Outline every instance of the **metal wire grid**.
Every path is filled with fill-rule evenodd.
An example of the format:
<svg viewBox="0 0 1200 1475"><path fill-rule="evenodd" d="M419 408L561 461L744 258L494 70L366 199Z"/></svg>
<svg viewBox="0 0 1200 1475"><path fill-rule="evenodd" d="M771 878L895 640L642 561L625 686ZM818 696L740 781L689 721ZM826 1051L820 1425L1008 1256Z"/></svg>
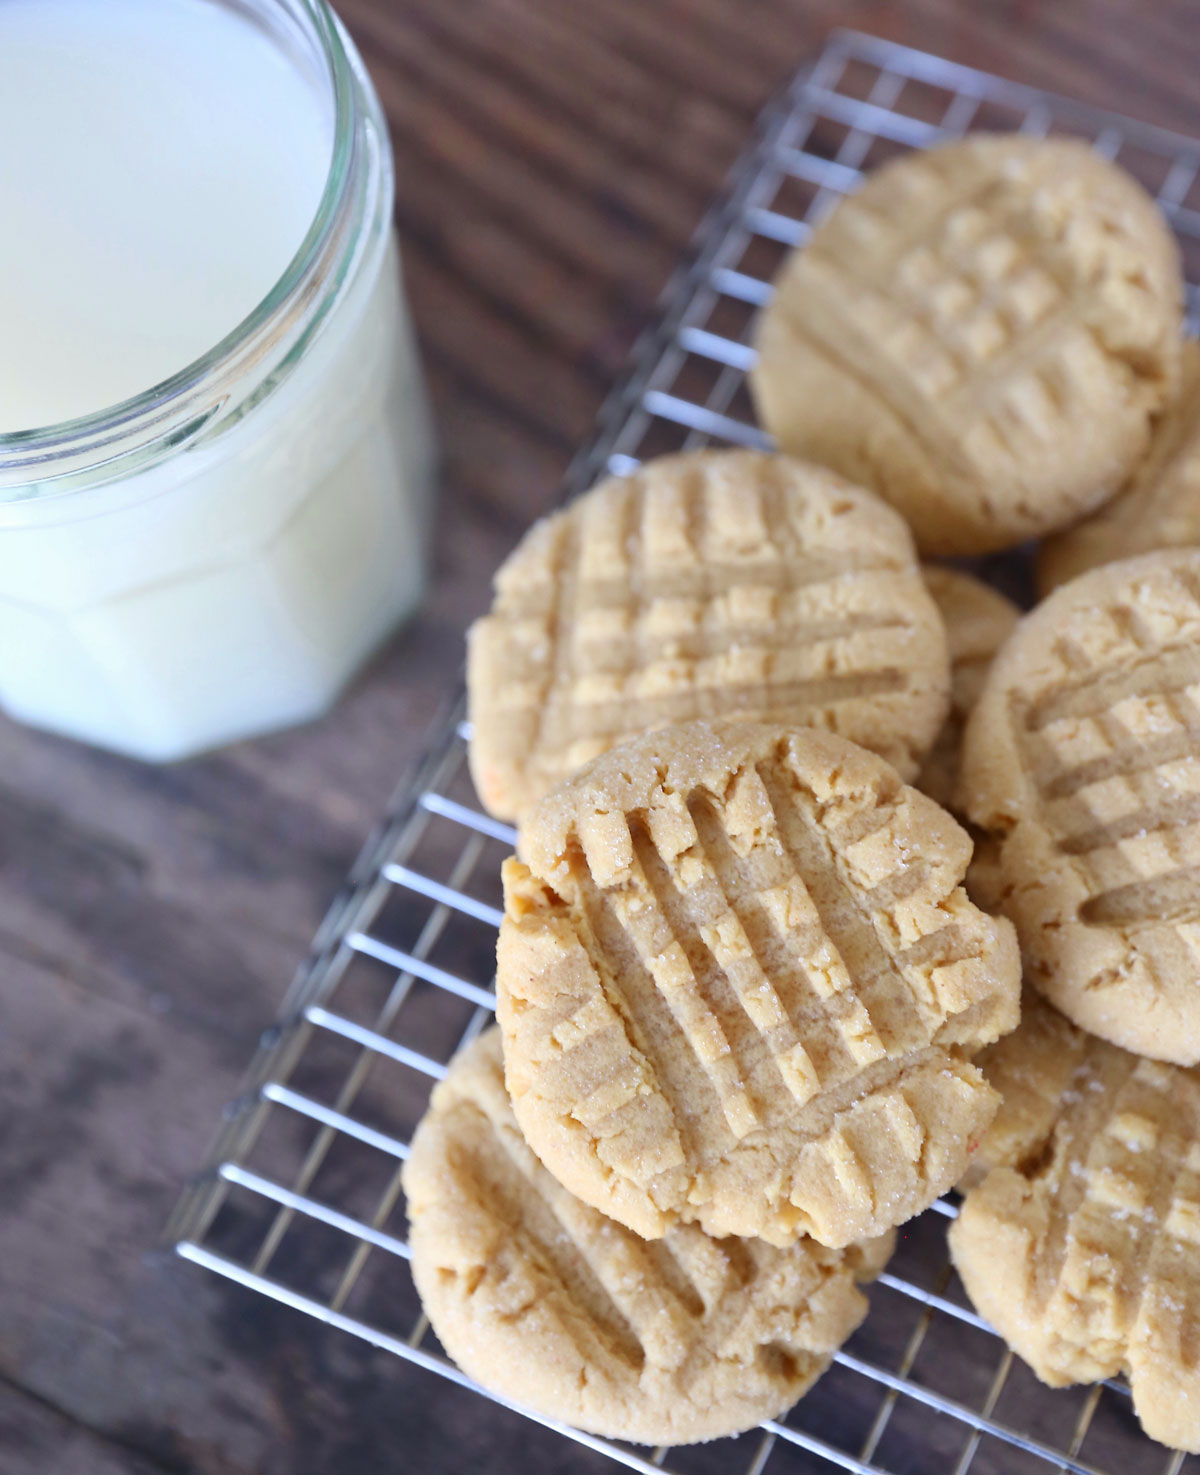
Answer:
<svg viewBox="0 0 1200 1475"><path fill-rule="evenodd" d="M251 1067L245 1094L229 1108L208 1169L184 1194L167 1233L179 1255L463 1386L475 1387L440 1353L407 1275L400 1171L412 1130L451 1055L490 1018L499 863L514 842L512 830L480 813L465 770L466 731L460 699L359 860ZM766 446L746 396L750 325L784 252L805 240L815 218L887 155L982 127L1079 134L1133 171L1159 199L1180 235L1190 279L1200 277L1200 143L1013 84L872 37L838 32L813 65L767 109L725 195L701 228L694 256L669 286L659 323L638 347L630 376L609 399L595 437L570 468L565 493L574 496L604 472L627 472L648 456L712 443ZM739 1441L651 1453L537 1420L636 1472L737 1471L757 1475L844 1470L859 1475L904 1475L932 1470L978 1475L1057 1471L1091 1475L1200 1475L1200 1461L1166 1451L1140 1436L1122 1383L1054 1393L1044 1390L970 1309L948 1263L941 1219L956 1213L946 1201L905 1229L897 1256L872 1293L872 1314L813 1392L786 1417ZM1188 309L1200 317L1200 288L1192 281Z"/></svg>

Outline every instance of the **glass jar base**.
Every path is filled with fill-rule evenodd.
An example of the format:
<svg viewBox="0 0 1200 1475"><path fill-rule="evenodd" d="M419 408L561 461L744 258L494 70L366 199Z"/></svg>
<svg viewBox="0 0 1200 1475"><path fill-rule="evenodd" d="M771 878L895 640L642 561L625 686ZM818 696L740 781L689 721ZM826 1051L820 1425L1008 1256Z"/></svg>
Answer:
<svg viewBox="0 0 1200 1475"><path fill-rule="evenodd" d="M217 704L210 693L193 688L182 703L146 702L138 691L129 691L130 706L121 705L113 682L93 665L95 653L61 631L25 645L32 654L59 661L70 677L72 697L68 710L56 711L40 699L34 707L24 708L19 693L0 697L0 706L9 717L27 726L150 763L166 764L193 758L234 743L307 724L327 714L362 670L416 612L423 586L409 583L403 598L364 635L357 652L340 651L336 669L321 663L319 651L299 652L300 660L285 667L279 660L279 645L273 645L270 670L255 672L252 661L244 664L242 682L226 683L226 701ZM255 687L253 703L239 702L235 688L249 680ZM191 709L196 702L204 704L203 723ZM0 609L0 630L8 624L6 613ZM91 693L96 699L90 703L80 700Z"/></svg>

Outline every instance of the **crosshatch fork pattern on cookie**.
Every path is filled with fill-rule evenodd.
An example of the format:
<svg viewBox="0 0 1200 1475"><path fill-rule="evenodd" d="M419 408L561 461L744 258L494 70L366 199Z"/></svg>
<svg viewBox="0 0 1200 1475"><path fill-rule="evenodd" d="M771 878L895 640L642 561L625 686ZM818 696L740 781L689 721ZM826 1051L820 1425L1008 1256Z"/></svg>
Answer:
<svg viewBox="0 0 1200 1475"><path fill-rule="evenodd" d="M208 1167L186 1191L167 1231L179 1256L327 1323L330 1337L354 1336L464 1387L474 1386L441 1354L422 1315L409 1278L399 1172L413 1128L454 1050L490 1019L500 860L511 850L511 830L481 814L467 778L461 708L453 710L357 864L250 1069L244 1094L228 1111ZM764 115L725 195L703 225L693 256L669 286L661 314L568 476L566 495L582 491L604 473L632 471L647 456L708 445L764 446L746 391L751 322L787 249L804 241L814 220L876 161L980 127L1080 134L1133 171L1156 194L1181 239L1188 276L1191 328L1200 321L1200 144L869 37L841 33ZM969 1308L947 1262L944 1228L955 1207L945 1202L902 1230L898 1256L871 1291L872 1313L829 1372L789 1415L739 1439L689 1449L647 1450L562 1429L561 1468L597 1469L597 1460L652 1475L822 1475L839 1470L861 1475L1037 1475L1068 1471L1093 1475L1200 1475L1200 1459L1175 1455L1140 1436L1122 1383L1059 1391L1045 1390ZM1010 565L994 570L1014 588L1025 575Z"/></svg>
<svg viewBox="0 0 1200 1475"><path fill-rule="evenodd" d="M471 758L482 800L495 813L509 817L614 743L654 727L737 711L833 727L912 771L940 701L936 671L942 641L915 570L904 529L835 476L788 466L775 457L738 449L706 459L667 458L643 472L608 480L592 495L535 527L498 572L493 609L469 633L468 688L476 735Z"/></svg>
<svg viewBox="0 0 1200 1475"><path fill-rule="evenodd" d="M1190 692L1200 679L1200 655L1187 637L1200 623L1200 588L1190 568L1180 566L1165 583L1179 627L1177 639L1167 644L1127 600L1116 600L1089 611L1089 645L1104 651L1102 659L1081 647L1077 637L1065 634L1054 645L1059 678L1036 693L1013 693L1013 719L1023 764L1035 783L1046 824L1059 851L1083 869L1091 895L1080 913L1085 920L1130 928L1195 922L1188 901L1199 854L1195 826L1200 814L1200 779L1180 765L1194 750L1200 719ZM1163 909L1177 890L1181 907L1177 916ZM1122 841L1138 840L1136 858Z"/></svg>
<svg viewBox="0 0 1200 1475"><path fill-rule="evenodd" d="M744 723L646 737L604 758L529 812L522 860L504 868L510 915L499 934L497 991L517 1118L545 1164L581 1197L642 1234L655 1235L680 1218L717 1234L757 1235L785 1245L802 1229L830 1246L877 1234L924 1208L964 1171L968 1142L990 1119L989 1094L959 1053L1002 1033L1015 1017L1017 969L1009 933L973 908L956 888L970 853L966 836L925 798L901 787L893 769L843 740L814 732L781 742L776 729Z"/></svg>

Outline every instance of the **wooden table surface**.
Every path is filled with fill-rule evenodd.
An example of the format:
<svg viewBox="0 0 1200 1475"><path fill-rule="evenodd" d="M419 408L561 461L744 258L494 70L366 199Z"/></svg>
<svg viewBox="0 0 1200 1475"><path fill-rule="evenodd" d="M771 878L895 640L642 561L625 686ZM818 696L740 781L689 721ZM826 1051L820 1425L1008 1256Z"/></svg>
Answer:
<svg viewBox="0 0 1200 1475"><path fill-rule="evenodd" d="M761 104L835 24L851 25L1199 135L1200 25L1188 0L637 0L347 0L341 9L372 70L392 127L408 281L445 455L434 584L422 618L396 639L331 716L309 728L166 769L150 768L0 723L0 1475L107 1475L119 1471L206 1475L377 1475L378 1471L563 1470L564 1449L515 1417L489 1415L485 1429L467 1395L153 1251L182 1179L199 1166L218 1119L344 871L414 748L460 660L463 626L483 608L490 571L531 518L550 503L560 476ZM569 1455L571 1470L601 1470L582 1449Z"/></svg>

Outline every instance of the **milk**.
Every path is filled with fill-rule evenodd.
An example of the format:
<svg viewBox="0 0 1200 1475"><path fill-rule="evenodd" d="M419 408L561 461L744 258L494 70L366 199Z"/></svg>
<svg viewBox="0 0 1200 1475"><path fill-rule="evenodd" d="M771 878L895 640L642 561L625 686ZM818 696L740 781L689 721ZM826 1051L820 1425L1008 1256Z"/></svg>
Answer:
<svg viewBox="0 0 1200 1475"><path fill-rule="evenodd" d="M217 0L0 0L0 702L16 717L144 757L164 760L317 715L420 594L430 453L422 391L389 234L391 178L386 136L364 73L355 78L356 171L341 208L345 250L293 298L294 337L270 349L238 329L283 277L319 210L335 147L335 110L326 61L283 0L260 0L261 26ZM105 435L89 432L89 470L62 481L56 460L5 471L6 435L97 413L124 427L111 408L177 376L223 341L243 348L232 368L180 376L185 385L159 397L179 421L151 452L111 462Z"/></svg>
<svg viewBox="0 0 1200 1475"><path fill-rule="evenodd" d="M113 405L169 377L213 346L247 316L282 274L315 216L330 162L333 122L314 89L266 35L221 6L201 0L0 0L0 328L0 432L30 429Z"/></svg>

